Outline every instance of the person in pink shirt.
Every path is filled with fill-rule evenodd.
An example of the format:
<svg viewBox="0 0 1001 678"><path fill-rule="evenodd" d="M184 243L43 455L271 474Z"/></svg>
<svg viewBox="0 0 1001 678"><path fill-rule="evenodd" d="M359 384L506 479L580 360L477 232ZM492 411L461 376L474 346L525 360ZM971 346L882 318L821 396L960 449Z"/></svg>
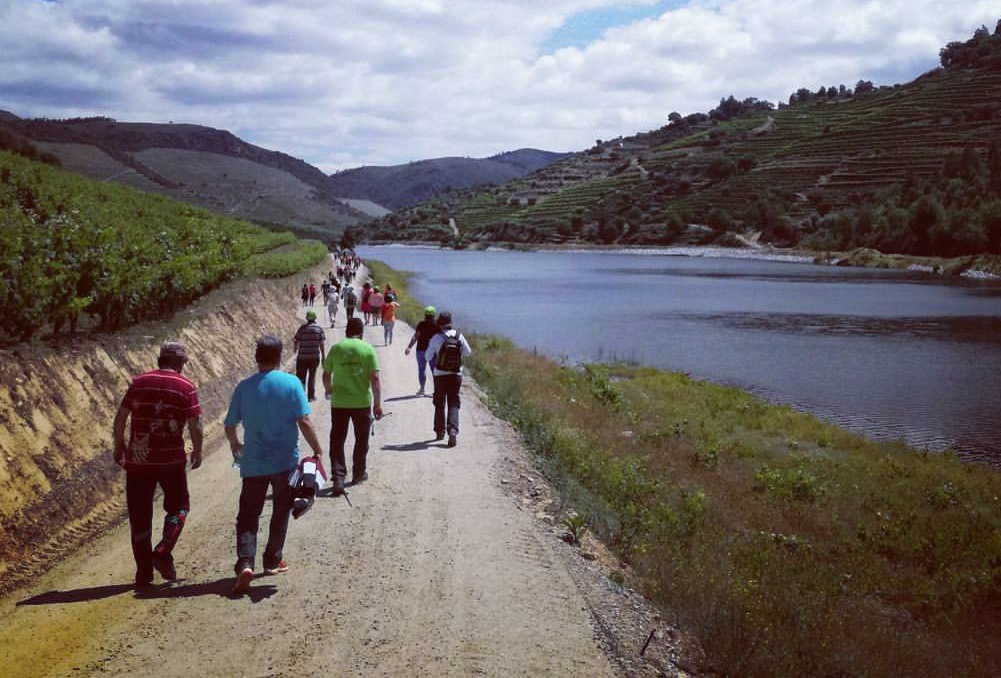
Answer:
<svg viewBox="0 0 1001 678"><path fill-rule="evenodd" d="M384 296L381 292L379 287L374 287L372 293L369 297L369 304L372 316L372 325L381 324L382 319L381 315L383 306L385 302Z"/></svg>

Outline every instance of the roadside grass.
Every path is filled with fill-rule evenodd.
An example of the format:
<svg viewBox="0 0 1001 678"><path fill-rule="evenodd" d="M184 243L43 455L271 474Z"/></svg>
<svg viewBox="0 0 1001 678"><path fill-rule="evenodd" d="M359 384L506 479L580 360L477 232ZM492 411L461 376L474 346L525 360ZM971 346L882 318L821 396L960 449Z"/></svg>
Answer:
<svg viewBox="0 0 1001 678"><path fill-rule="evenodd" d="M467 363L495 413L513 423L566 500L589 518L589 527L637 570L647 593L700 638L709 660L705 669L723 675L1000 675L1001 665L1001 476L990 468L960 462L954 455L922 453L899 443L876 443L785 406L772 405L739 390L649 368L623 365L567 366L517 348L505 338L473 335L474 354ZM404 301L419 310L400 274L390 274Z"/></svg>

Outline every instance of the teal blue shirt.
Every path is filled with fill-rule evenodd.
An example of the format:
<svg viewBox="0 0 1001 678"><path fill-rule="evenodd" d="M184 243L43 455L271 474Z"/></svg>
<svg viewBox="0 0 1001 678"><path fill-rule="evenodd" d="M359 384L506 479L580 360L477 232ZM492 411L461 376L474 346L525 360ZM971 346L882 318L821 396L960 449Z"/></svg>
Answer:
<svg viewBox="0 0 1001 678"><path fill-rule="evenodd" d="M226 426L233 427L242 422L244 429L244 448L240 464L241 478L268 475L292 470L298 463L299 456L298 445L299 437L298 420L311 412L303 387L296 376L277 370L262 373L258 373L240 382L234 391L225 421Z"/></svg>

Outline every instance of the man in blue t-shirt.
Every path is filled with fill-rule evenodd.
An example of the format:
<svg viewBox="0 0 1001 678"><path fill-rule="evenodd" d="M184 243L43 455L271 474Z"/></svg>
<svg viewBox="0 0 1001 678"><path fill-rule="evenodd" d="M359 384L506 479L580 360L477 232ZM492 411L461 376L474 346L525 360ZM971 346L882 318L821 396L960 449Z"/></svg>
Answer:
<svg viewBox="0 0 1001 678"><path fill-rule="evenodd" d="M264 551L263 562L265 574L275 574L287 571L288 567L282 556L290 512L293 501L289 480L290 473L299 463L298 443L300 430L317 457L323 453L309 417L310 408L300 381L293 375L280 371L282 342L273 336L265 336L257 341L255 357L260 371L240 382L234 391L224 425L234 459L239 463L242 480L242 486L237 519L237 558L235 569L237 576L234 593L246 593L254 576L258 523L269 487L272 491L272 514L267 545ZM244 443L237 438L237 425L242 422L244 429Z"/></svg>

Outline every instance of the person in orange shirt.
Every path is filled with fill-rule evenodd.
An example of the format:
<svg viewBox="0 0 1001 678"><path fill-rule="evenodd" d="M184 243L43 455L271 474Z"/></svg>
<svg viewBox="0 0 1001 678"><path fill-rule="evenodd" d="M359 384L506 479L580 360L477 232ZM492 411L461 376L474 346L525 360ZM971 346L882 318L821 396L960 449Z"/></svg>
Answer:
<svg viewBox="0 0 1001 678"><path fill-rule="evenodd" d="M400 305L395 300L395 295L391 294L386 294L381 311L382 324L384 329L384 344L387 346L392 344L393 334L396 318L396 312Z"/></svg>

